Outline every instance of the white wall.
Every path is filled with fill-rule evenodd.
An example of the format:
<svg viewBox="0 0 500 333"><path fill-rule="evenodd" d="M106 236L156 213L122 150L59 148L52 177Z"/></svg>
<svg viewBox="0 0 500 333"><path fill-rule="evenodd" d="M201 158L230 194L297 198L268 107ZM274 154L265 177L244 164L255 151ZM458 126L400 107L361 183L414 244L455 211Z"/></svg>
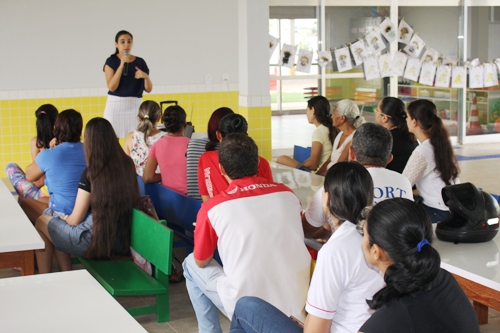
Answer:
<svg viewBox="0 0 500 333"><path fill-rule="evenodd" d="M52 0L48 1L28 0L0 0L0 91L38 89L106 87L102 69L106 59L114 50L114 36L120 29L129 30L134 36L133 54L144 58L149 66L154 85L205 84L205 74L212 74L214 84L222 81L222 73L228 73L230 83L238 82L238 19L237 0L144 0L140 1L124 0Z"/></svg>

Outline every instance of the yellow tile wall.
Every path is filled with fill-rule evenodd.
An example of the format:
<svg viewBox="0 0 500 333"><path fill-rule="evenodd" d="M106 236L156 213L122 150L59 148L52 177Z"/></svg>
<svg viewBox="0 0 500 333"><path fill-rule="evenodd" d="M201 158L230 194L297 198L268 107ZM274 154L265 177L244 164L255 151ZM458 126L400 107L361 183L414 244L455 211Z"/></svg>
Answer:
<svg viewBox="0 0 500 333"><path fill-rule="evenodd" d="M24 168L32 162L29 147L29 140L36 135L36 130L34 112L40 105L49 103L55 105L60 111L71 108L81 112L85 124L94 117L102 117L106 102L106 96L95 96L93 97L54 98L7 100L0 100L0 178L6 176L5 167L9 162L14 162ZM250 134L258 144L260 155L268 159L272 159L271 142L271 107L247 108L239 107L238 102L239 91L225 92L180 93L172 94L151 94L143 97L144 100L149 99L159 103L166 100L176 100L185 109L188 116L188 120L193 122L196 132L202 132L206 131L209 117L215 109L224 106L232 108L236 112L242 114L249 122Z"/></svg>
<svg viewBox="0 0 500 333"><path fill-rule="evenodd" d="M268 160L272 159L271 113L271 106L261 107L245 107L239 106L239 113L247 119L249 124L249 134L255 141L259 148L259 155Z"/></svg>

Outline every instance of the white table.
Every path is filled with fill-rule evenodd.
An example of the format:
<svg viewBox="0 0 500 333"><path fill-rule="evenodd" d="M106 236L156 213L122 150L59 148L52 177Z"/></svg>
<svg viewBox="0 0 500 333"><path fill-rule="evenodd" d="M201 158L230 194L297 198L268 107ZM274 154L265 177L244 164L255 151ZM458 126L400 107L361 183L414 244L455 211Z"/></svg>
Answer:
<svg viewBox="0 0 500 333"><path fill-rule="evenodd" d="M269 161L272 172L274 181L280 183L284 184L291 188L300 200L304 209L308 206L315 192L323 186L324 177L297 169L282 165L272 161Z"/></svg>
<svg viewBox="0 0 500 333"><path fill-rule="evenodd" d="M433 245L437 250L441 257L441 267L454 275L469 299L473 300L473 304L480 323L487 323L488 319L488 306L500 311L500 261L499 257L500 239L500 234L499 234L491 241L483 243L468 244L464 243L457 244L441 241L434 237Z"/></svg>
<svg viewBox="0 0 500 333"><path fill-rule="evenodd" d="M28 333L59 332L85 333L110 332L130 333L147 331L85 270L73 271L0 279L0 327L2 332L24 332Z"/></svg>
<svg viewBox="0 0 500 333"><path fill-rule="evenodd" d="M17 267L21 267L23 275L29 275L34 274L34 250L39 249L43 249L45 246L44 242L9 190L6 186L3 181L0 181L0 268Z"/></svg>

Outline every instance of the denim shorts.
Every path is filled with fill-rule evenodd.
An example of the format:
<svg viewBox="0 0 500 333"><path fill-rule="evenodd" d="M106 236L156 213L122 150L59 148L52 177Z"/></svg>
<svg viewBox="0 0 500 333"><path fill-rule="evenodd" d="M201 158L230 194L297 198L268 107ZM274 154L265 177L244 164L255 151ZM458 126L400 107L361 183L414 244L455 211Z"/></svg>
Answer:
<svg viewBox="0 0 500 333"><path fill-rule="evenodd" d="M61 217L67 215L62 212L58 211L56 211L48 207L48 208L45 209L42 214L45 215L49 215L55 217Z"/></svg>
<svg viewBox="0 0 500 333"><path fill-rule="evenodd" d="M53 244L57 250L76 256L83 256L87 250L90 244L92 225L92 215L88 214L80 224L76 226L72 226L68 224L58 216L51 219L48 225L48 231Z"/></svg>

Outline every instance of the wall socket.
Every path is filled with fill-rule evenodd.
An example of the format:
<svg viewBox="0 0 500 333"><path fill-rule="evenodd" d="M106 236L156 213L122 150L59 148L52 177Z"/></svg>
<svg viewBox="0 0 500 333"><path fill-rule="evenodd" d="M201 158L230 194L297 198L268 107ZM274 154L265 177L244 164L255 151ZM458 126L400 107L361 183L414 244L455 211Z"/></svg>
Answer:
<svg viewBox="0 0 500 333"><path fill-rule="evenodd" d="M222 73L222 81L225 82L229 82L229 75L228 73L224 73L223 75Z"/></svg>
<svg viewBox="0 0 500 333"><path fill-rule="evenodd" d="M208 84L212 84L212 75L210 74L206 74L205 79L205 83Z"/></svg>

